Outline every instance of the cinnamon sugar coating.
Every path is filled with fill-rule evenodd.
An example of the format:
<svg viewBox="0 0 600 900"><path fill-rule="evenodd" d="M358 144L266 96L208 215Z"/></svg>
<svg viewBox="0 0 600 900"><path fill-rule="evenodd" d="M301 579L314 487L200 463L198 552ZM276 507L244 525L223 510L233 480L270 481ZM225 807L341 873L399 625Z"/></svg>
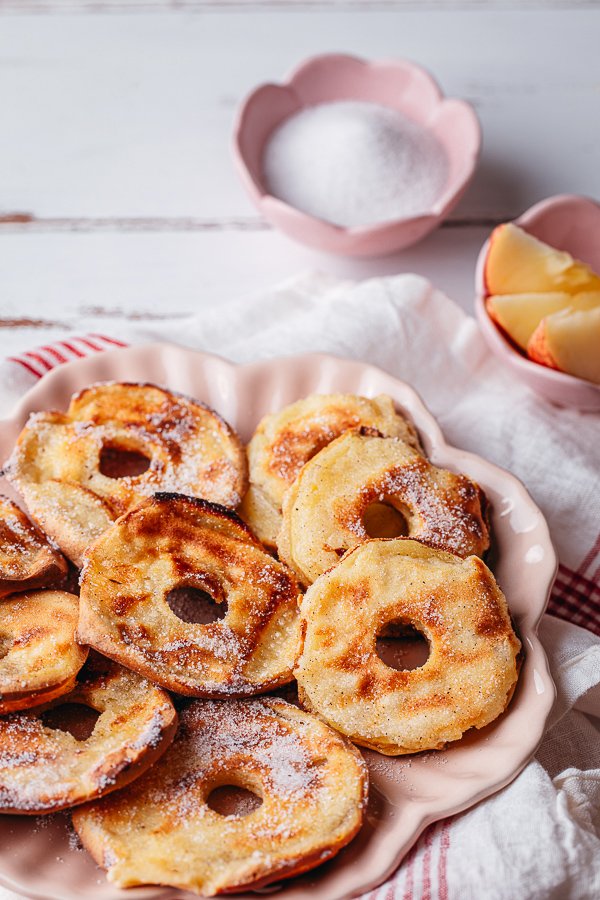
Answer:
<svg viewBox="0 0 600 900"><path fill-rule="evenodd" d="M374 429L382 434L401 438L416 450L420 450L419 440L413 425L395 409L392 399L385 395L369 398L351 394L313 394L264 417L260 422L247 448L250 476L250 484L239 512L266 546L275 548L281 521L281 509L284 495L305 464L332 441L349 429L364 427Z"/></svg>
<svg viewBox="0 0 600 900"><path fill-rule="evenodd" d="M96 798L122 787L145 771L164 751L174 736L177 719L175 709L166 693L135 674L107 661L93 660L82 671L73 690L50 705L54 709L65 703L86 705L101 713L92 732L85 740L79 741L69 732L44 725L42 716L47 707L0 718L0 812L30 815L55 812Z"/></svg>
<svg viewBox="0 0 600 900"><path fill-rule="evenodd" d="M436 467L402 440L358 431L349 431L331 443L305 465L284 498L282 526L278 538L279 556L294 570L302 584L309 585L320 575L336 564L343 553L368 539L369 535L365 526L365 513L374 504L389 504L405 518L407 536L463 557L473 554L481 555L489 548L489 531L485 516L485 498L480 488L467 477Z"/></svg>
<svg viewBox="0 0 600 900"><path fill-rule="evenodd" d="M491 572L477 556L464 559L407 539L371 540L348 552L335 568L318 578L308 590L302 604L303 648L295 670L301 704L357 743L391 756L438 748L461 737L469 728L482 728L500 715L507 706L517 681L520 643L514 632L506 601ZM394 624L412 625L425 636L431 649L425 664L412 670L396 670L385 665L376 653L376 638Z"/></svg>
<svg viewBox="0 0 600 900"><path fill-rule="evenodd" d="M167 688L186 695L214 697L259 694L292 680L292 666L299 647L299 587L288 567L271 557L236 514L217 505L181 495L159 493L120 519L88 550L82 575L78 639ZM181 621L170 608L166 599L170 591L181 586L200 589L228 608L223 619L205 624Z"/></svg>
<svg viewBox="0 0 600 900"><path fill-rule="evenodd" d="M148 884L169 885L208 896L259 886L308 870L334 856L358 831L364 814L367 786L367 768L359 753L345 739L316 718L277 698L239 701L194 701L183 710L177 737L165 755L148 773L124 791L73 812L73 823L83 843L99 865L106 869L109 881L120 887ZM219 814L206 802L213 788L232 784L250 790L262 799L262 804L245 816Z"/></svg>
<svg viewBox="0 0 600 900"><path fill-rule="evenodd" d="M145 497L159 490L177 491L201 497L232 507L239 505L247 483L245 454L237 435L212 409L199 402L156 386L147 384L107 383L95 385L73 396L66 413L51 411L32 414L21 434L6 468L6 475L22 494L32 516L76 565L80 565L85 548L117 518ZM149 463L147 469L139 473L112 477L103 472L103 454L138 454Z"/></svg>
<svg viewBox="0 0 600 900"><path fill-rule="evenodd" d="M45 535L29 520L18 506L7 498L0 495L0 598L17 591L23 591L37 588L58 586L67 575L67 562L57 548L50 543Z"/></svg>
<svg viewBox="0 0 600 900"><path fill-rule="evenodd" d="M75 642L79 608L79 597L65 592L48 590L15 594L0 601L0 715L33 707L50 701L72 690L78 673L87 659L88 649Z"/></svg>

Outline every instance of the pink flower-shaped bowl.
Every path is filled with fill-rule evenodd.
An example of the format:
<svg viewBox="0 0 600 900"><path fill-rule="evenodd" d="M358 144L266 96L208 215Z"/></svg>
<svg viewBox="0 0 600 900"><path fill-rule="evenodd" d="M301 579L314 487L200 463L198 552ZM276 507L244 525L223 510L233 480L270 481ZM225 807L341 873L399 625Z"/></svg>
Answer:
<svg viewBox="0 0 600 900"><path fill-rule="evenodd" d="M481 249L476 266L475 285L475 307L477 318L483 334L492 352L534 391L557 405L573 407L582 411L600 411L600 385L563 373L528 360L503 334L489 316L485 303L487 295L484 276L484 268L489 248L489 239ZM517 224L533 236L558 249L568 251L573 257L589 264L595 271L600 272L600 206L589 198L571 195L557 195L536 204L515 220Z"/></svg>
<svg viewBox="0 0 600 900"><path fill-rule="evenodd" d="M234 136L234 155L243 182L256 206L266 219L294 239L320 250L352 256L382 256L414 244L440 224L462 196L473 174L478 157L481 141L480 126L473 108L462 100L444 98L438 86L429 74L420 67L407 61L369 62L347 55L329 54L311 58L298 67L283 84L265 84L254 90L244 102L238 114ZM341 227L302 212L268 193L263 179L262 166L263 151L270 135L284 120L306 107L343 100L356 100L375 103L394 109L434 135L443 147L447 157L449 170L446 185L430 210L423 215L352 228Z"/></svg>

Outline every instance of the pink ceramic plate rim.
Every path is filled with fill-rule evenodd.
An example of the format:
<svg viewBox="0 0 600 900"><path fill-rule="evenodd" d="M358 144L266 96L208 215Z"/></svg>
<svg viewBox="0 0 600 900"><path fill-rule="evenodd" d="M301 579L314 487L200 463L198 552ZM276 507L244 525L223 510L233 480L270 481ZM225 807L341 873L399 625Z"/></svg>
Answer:
<svg viewBox="0 0 600 900"><path fill-rule="evenodd" d="M260 85L246 97L236 117L233 142L234 156L239 173L247 189L257 205L267 210L284 211L286 218L310 227L311 223L318 222L321 228L337 234L357 237L383 235L405 222L433 223L444 218L461 196L473 175L481 150L481 127L473 107L464 100L445 97L436 81L426 69L408 60L381 60L371 61L345 54L322 54L308 58L292 70L281 83L268 83ZM420 81L432 107L430 115L442 106L451 105L469 117L474 137L472 143L464 149L464 166L460 179L447 185L441 195L429 211L419 216L408 216L374 224L351 227L344 227L310 215L272 195L255 179L247 168L240 140L257 97L267 88L289 93L303 106L298 94L304 78L316 66L325 63L332 66L348 62L365 68L389 72L392 77L398 73L410 72L414 78Z"/></svg>
<svg viewBox="0 0 600 900"><path fill-rule="evenodd" d="M559 391L566 389L570 391L581 389L598 394L598 403L600 403L600 386L568 374L540 365L529 360L515 350L490 318L485 305L486 293L484 275L485 261L489 250L490 238L488 238L480 250L476 264L475 277L476 294L475 301L477 318L487 340L501 358L510 359L510 364L527 376L543 379ZM547 213L575 203L587 205L596 205L588 198L580 196L564 194L551 197L541 201L531 207L514 221L526 230L545 217Z"/></svg>
<svg viewBox="0 0 600 900"><path fill-rule="evenodd" d="M475 455L447 445L437 424L413 389L373 366L319 354L269 360L238 367L218 357L166 344L155 344L109 352L64 365L49 373L24 397L0 431L0 452L5 459L30 411L66 406L71 393L99 380L151 381L190 394L212 405L248 439L260 416L311 392L346 391L368 395L388 393L417 426L431 461L467 473L481 484L492 501L492 519L496 543L496 575L507 596L526 652L518 686L507 712L486 729L469 735L444 751L394 759L366 752L371 774L372 792L365 826L356 839L329 864L284 885L278 895L287 900L306 900L319 896L332 900L355 896L380 884L394 869L425 827L434 821L467 808L510 782L530 759L540 741L555 693L544 652L535 633L555 575L556 560L545 519L517 478ZM0 883L20 893L45 900L77 900L82 896L104 900L153 900L193 896L180 891L154 887L119 890L108 884L86 854L71 849L63 825L51 819L45 828L36 827L27 817L0 818Z"/></svg>

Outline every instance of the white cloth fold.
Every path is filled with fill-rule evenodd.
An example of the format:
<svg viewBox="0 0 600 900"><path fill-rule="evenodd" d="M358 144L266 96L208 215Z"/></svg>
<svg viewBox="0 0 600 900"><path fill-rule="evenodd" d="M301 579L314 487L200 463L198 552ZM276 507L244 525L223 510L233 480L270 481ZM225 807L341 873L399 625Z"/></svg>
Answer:
<svg viewBox="0 0 600 900"><path fill-rule="evenodd" d="M490 355L474 320L419 276L407 275L352 284L308 274L262 294L182 319L145 323L87 319L66 321L67 331L45 330L41 339L46 342L100 332L130 343L162 339L221 354L238 362L310 351L323 351L375 364L415 386L436 417L450 442L496 462L522 479L548 518L561 563L552 610L591 627L600 627L599 542L598 449L600 442L600 416L554 407L532 394ZM368 895L373 900L468 900L472 898L491 900L591 900L600 896L600 642L591 632L546 615L540 629L558 691L549 729L535 757L511 785L468 811L427 830L390 882ZM6 361L0 364L3 413L36 378L21 365ZM24 334L0 335L0 354L3 358L26 347ZM13 895L0 889L1 900Z"/></svg>

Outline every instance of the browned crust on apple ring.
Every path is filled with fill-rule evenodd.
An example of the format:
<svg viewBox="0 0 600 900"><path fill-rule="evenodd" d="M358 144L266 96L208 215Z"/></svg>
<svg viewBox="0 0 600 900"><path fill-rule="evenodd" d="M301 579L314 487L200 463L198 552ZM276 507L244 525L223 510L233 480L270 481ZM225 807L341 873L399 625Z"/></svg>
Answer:
<svg viewBox="0 0 600 900"><path fill-rule="evenodd" d="M172 740L176 730L177 714L167 694L137 675L107 661L93 660L81 673L74 689L51 705L53 709L65 703L89 706L101 713L88 739L79 742L69 732L45 726L42 717L47 707L0 718L0 813L31 815L54 812L86 802L121 788L139 776L159 758Z"/></svg>
<svg viewBox="0 0 600 900"><path fill-rule="evenodd" d="M263 886L273 881L296 875L328 860L346 845L360 828L366 804L368 781L366 765L357 750L345 739L316 718L277 698L241 701L195 701L182 711L180 727L174 742L160 762L133 786L104 800L73 812L73 823L83 843L98 864L107 870L108 880L119 887L152 884L168 885L208 896ZM221 815L206 802L212 790L223 785L240 786L258 795L263 803L246 816Z"/></svg>
<svg viewBox="0 0 600 900"><path fill-rule="evenodd" d="M107 383L95 385L73 396L66 413L55 411L34 413L23 430L6 468L6 475L22 494L32 516L76 565L80 566L84 549L117 518L147 496L159 490L174 490L201 497L232 507L239 505L247 484L247 466L244 450L236 433L216 412L200 402L149 384ZM141 464L137 474L106 474L106 460L127 454Z"/></svg>
<svg viewBox="0 0 600 900"><path fill-rule="evenodd" d="M47 590L15 594L0 601L0 715L33 707L50 701L73 689L76 677L88 657L88 648L78 645L75 641L79 610L78 596L64 592Z"/></svg>
<svg viewBox="0 0 600 900"><path fill-rule="evenodd" d="M506 601L488 567L477 557L461 558L407 539L371 540L349 551L335 568L321 576L307 591L302 604L303 647L295 671L302 705L359 744L391 756L439 748L458 739L470 728L483 728L505 710L517 683L520 643L514 632ZM376 638L397 623L414 627L429 642L430 656L419 668L399 671L386 665L377 655Z"/></svg>
<svg viewBox="0 0 600 900"><path fill-rule="evenodd" d="M17 712L22 712L26 710L44 706L59 698L73 690L76 684L76 675L64 682L51 688L41 690L29 693L5 693L1 695L0 710L0 715L6 715Z"/></svg>
<svg viewBox="0 0 600 900"><path fill-rule="evenodd" d="M320 575L336 564L343 553L368 539L383 534L369 535L365 523L366 512L375 505L388 505L404 517L407 537L423 541L434 547L465 557L473 554L481 556L488 549L490 541L485 512L485 497L479 486L465 476L434 466L402 440L358 431L348 431L330 444L305 465L284 498L282 527L278 539L279 556L295 571L302 585L309 585Z"/></svg>
<svg viewBox="0 0 600 900"><path fill-rule="evenodd" d="M420 452L419 438L413 425L397 411L391 398L385 394L370 398L352 394L313 394L264 417L260 422L247 448L250 483L239 513L266 546L275 550L280 525L283 496L298 475L302 467L328 444L347 430L363 427L374 429L382 434L402 439L416 450Z"/></svg>
<svg viewBox="0 0 600 900"><path fill-rule="evenodd" d="M78 639L167 688L185 695L212 697L241 696L261 693L293 680L292 669L299 644L299 589L295 578L285 565L272 558L236 514L213 503L180 495L159 493L117 521L87 552L82 575ZM227 603L226 615L221 620L202 624L183 621L170 608L166 599L170 591L181 586L205 590L218 604Z"/></svg>
<svg viewBox="0 0 600 900"><path fill-rule="evenodd" d="M15 592L57 586L63 581L67 573L67 562L57 548L52 546L45 535L29 520L18 506L7 498L0 494L0 598Z"/></svg>

